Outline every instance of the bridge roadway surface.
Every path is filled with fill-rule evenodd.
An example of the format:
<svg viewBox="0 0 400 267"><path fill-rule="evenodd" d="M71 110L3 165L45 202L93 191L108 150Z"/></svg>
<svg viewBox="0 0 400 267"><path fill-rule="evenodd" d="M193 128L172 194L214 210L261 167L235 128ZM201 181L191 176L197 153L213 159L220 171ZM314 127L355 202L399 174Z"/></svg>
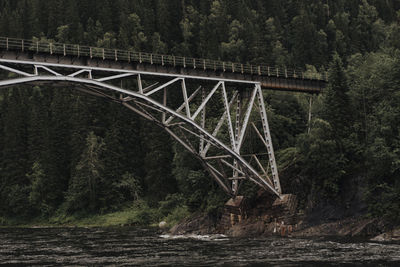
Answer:
<svg viewBox="0 0 400 267"><path fill-rule="evenodd" d="M264 65L255 65L218 61L206 59L199 59L176 56L155 54L114 49L108 49L77 45L56 43L0 37L0 62L11 64L29 63L24 67L35 64L46 65L54 67L71 66L96 68L99 72L103 69L107 71L114 70L120 72L137 72L158 76L182 77L188 79L216 80L235 83L237 85L244 84L259 83L262 89L320 94L326 85L326 74L310 73L282 68L271 67Z"/></svg>

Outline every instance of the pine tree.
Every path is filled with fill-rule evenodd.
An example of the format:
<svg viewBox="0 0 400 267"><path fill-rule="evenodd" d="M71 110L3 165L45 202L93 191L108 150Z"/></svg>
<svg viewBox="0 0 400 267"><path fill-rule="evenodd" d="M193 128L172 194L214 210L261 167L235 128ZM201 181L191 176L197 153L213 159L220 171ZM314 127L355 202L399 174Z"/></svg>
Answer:
<svg viewBox="0 0 400 267"><path fill-rule="evenodd" d="M104 183L103 176L102 177L104 165L100 157L103 150L104 144L103 140L92 132L90 132L86 140L86 146L81 156L80 160L76 166L66 196L66 206L68 211L73 212L92 212L97 211L100 205L99 192Z"/></svg>
<svg viewBox="0 0 400 267"><path fill-rule="evenodd" d="M93 22L95 21L91 18L89 18L87 22L86 30L85 35L85 41L87 45L93 45L95 46L97 44L98 40L102 38L104 33L103 34L103 29L101 24L100 21Z"/></svg>
<svg viewBox="0 0 400 267"><path fill-rule="evenodd" d="M8 182L5 176L4 165L5 156L3 151L5 147L4 138L0 138L0 203L2 203L0 206L0 214L4 215L5 211L5 207L4 203L6 203L6 198L5 194L4 194L7 187L7 182ZM4 120L5 118L4 113L5 115L7 110L6 99L7 95L3 92L7 90L2 90L4 91L0 91L0 136L4 136L5 132L4 125Z"/></svg>
<svg viewBox="0 0 400 267"><path fill-rule="evenodd" d="M358 51L365 52L370 51L377 48L378 43L375 43L376 34L373 33L374 29L374 25L378 18L378 14L375 7L368 4L367 0L362 0L362 4L359 7L356 25L357 25L355 30L353 34L354 34L354 39L357 43Z"/></svg>
<svg viewBox="0 0 400 267"><path fill-rule="evenodd" d="M97 5L99 8L99 10L98 19L103 26L104 32L112 32L114 27L113 27L111 15L111 9L112 1L106 0L99 0L101 1L97 1Z"/></svg>
<svg viewBox="0 0 400 267"><path fill-rule="evenodd" d="M41 215L46 217L52 214L55 210L54 203L52 197L52 186L51 188L52 183L48 180L46 175L40 163L37 161L33 163L31 173L28 173L27 176L31 183L29 195L29 202L33 209L37 211L37 213Z"/></svg>
<svg viewBox="0 0 400 267"><path fill-rule="evenodd" d="M310 64L315 65L316 62L311 61L314 55L314 49L317 44L314 40L316 39L316 30L315 26L311 20L309 12L304 7L299 10L300 14L296 16L292 19L291 24L292 31L290 40L294 59L294 63L298 66L303 66L306 64Z"/></svg>
<svg viewBox="0 0 400 267"><path fill-rule="evenodd" d="M165 198L165 196L176 191L176 182L172 174L172 162L173 156L170 145L171 143L170 137L165 133L152 126L146 124L144 131L147 134L143 136L146 146L146 153L144 159L144 164L146 172L144 180L146 193L151 203L154 204Z"/></svg>
<svg viewBox="0 0 400 267"><path fill-rule="evenodd" d="M145 50L145 45L147 42L147 38L144 32L143 33L143 28L141 24L141 21L138 15L132 12L122 23L122 27L120 29L118 38L120 43L119 45L124 48L128 48L133 49L137 51L141 51Z"/></svg>
<svg viewBox="0 0 400 267"><path fill-rule="evenodd" d="M2 159L3 159L1 167L2 171L1 191L2 209L5 215L23 216L29 214L29 205L28 200L29 188L29 182L25 175L29 172L28 150L27 152L28 142L27 128L26 121L28 120L27 113L28 108L26 104L27 96L26 91L20 88L14 88L6 91L9 93L5 95L4 104L7 109L3 117L3 131L2 135L3 141Z"/></svg>
<svg viewBox="0 0 400 267"><path fill-rule="evenodd" d="M104 152L101 157L104 163L105 191L101 193L106 205L104 208L111 209L118 207L128 201L132 201L132 196L126 186L130 183L131 178L135 180L138 186L142 189L144 173L144 161L143 156L144 154L143 145L141 141L141 120L139 116L120 106L114 105L110 105L110 113L114 114L112 118L112 122L106 132L104 140L105 141Z"/></svg>
<svg viewBox="0 0 400 267"><path fill-rule="evenodd" d="M229 42L222 42L221 45L221 51L224 59L229 60L235 61L236 62L240 62L240 55L242 55L245 50L245 46L244 41L241 37L242 33L244 30L243 25L241 25L239 21L235 20L234 19L230 25L229 36Z"/></svg>
<svg viewBox="0 0 400 267"><path fill-rule="evenodd" d="M329 70L329 84L327 88L324 93L323 104L323 108L320 114L321 118L329 122L335 132L335 134L339 139L345 137L349 135L352 119L350 105L350 100L348 94L349 88L347 83L347 79L344 68L343 69L343 64L339 56L335 54Z"/></svg>
<svg viewBox="0 0 400 267"><path fill-rule="evenodd" d="M63 3L65 1L57 0L53 0L48 2L48 13L46 17L48 18L47 26L48 32L47 30L46 36L50 38L54 38L57 33L57 29L60 24L63 23L60 19L63 15L63 11L65 7ZM67 21L66 19L66 23L70 22L69 18Z"/></svg>
<svg viewBox="0 0 400 267"><path fill-rule="evenodd" d="M39 87L34 87L32 91L32 95L29 100L30 112L29 111L28 132L29 158L29 163L31 167L34 162L42 162L42 164L46 157L45 153L48 149L49 144L48 143L48 129L49 125L47 123L49 118L48 113L48 108L45 97L42 95L42 91Z"/></svg>
<svg viewBox="0 0 400 267"><path fill-rule="evenodd" d="M68 37L68 42L77 43L83 42L82 41L81 37L80 39L82 32L81 34L82 28L81 30L82 25L80 22L79 14L79 10L77 0L69 0L67 3L65 14L66 18L66 21L68 21L69 34Z"/></svg>
<svg viewBox="0 0 400 267"><path fill-rule="evenodd" d="M68 89L55 89L53 99L50 108L50 121L49 138L48 163L49 161L48 171L49 179L53 179L55 186L53 190L57 197L55 201L58 206L63 200L63 193L68 189L68 182L71 176L70 165L71 161L70 157L71 153L71 147L69 143L70 137L71 136L70 111L71 104L70 93Z"/></svg>
<svg viewBox="0 0 400 267"><path fill-rule="evenodd" d="M166 54L167 52L167 47L166 43L161 40L161 37L159 33L157 32L155 32L152 37L151 40L152 52L158 54Z"/></svg>

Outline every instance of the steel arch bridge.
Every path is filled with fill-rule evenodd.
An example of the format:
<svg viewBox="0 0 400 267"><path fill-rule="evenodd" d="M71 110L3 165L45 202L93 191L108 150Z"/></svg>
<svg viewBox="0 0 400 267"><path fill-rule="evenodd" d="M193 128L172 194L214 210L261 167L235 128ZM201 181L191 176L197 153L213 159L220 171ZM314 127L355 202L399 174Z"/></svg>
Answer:
<svg viewBox="0 0 400 267"><path fill-rule="evenodd" d="M54 86L73 86L74 89L118 103L163 128L166 132L199 160L203 166L217 182L225 192L234 197L239 193L240 186L244 180L249 180L280 198L282 193L266 111L262 88L317 93L324 87L325 81L321 79L307 79L302 75L297 77L294 71L292 75L280 75L277 70L275 76L271 76L269 67L267 76L263 74L259 65L256 73L247 73L241 63L241 72L235 73L235 63L213 63L213 66L222 65L224 69L207 69L206 60L173 57L173 61L168 65L167 56L150 54L145 61L142 54L136 62L129 52L127 60L121 59L121 50L114 50L109 59L105 49L77 46L78 51L69 49L65 44L41 43L18 39L0 38L0 69L15 74L16 78L5 78L0 81L0 87L7 87L25 84L36 85L50 84ZM264 147L266 153L258 154L244 155L242 150L248 139L250 128ZM134 79L135 84L134 88L123 88L115 83L123 79ZM209 108L222 110L217 122L207 116ZM177 94L177 88L182 101L178 106L172 104L171 93ZM196 62L203 62L203 68L199 71L196 67ZM99 57L95 58L93 51L102 51ZM161 57L162 61L158 63L153 59ZM230 71L226 70L225 65L231 65ZM145 88L146 81L153 81ZM192 65L185 64L187 59ZM193 84L197 84L195 88L191 88ZM180 66L176 61L183 62Z"/></svg>

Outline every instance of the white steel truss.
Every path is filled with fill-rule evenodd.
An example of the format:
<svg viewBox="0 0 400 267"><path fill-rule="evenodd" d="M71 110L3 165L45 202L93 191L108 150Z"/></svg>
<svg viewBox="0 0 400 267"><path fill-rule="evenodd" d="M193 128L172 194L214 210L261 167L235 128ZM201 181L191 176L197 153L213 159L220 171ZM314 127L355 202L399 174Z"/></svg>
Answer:
<svg viewBox="0 0 400 267"><path fill-rule="evenodd" d="M280 197L282 193L274 153L261 86L258 82L221 79L162 73L151 73L144 71L105 68L25 61L0 59L0 69L17 74L17 78L0 80L0 88L24 84L72 85L76 89L85 93L105 98L121 104L131 110L161 127L174 139L195 156L226 193L232 196L237 196L243 180L249 180L268 191ZM134 89L125 89L115 85L117 79L136 77ZM249 154L248 147L244 153L243 148L254 142L249 137L249 131L254 131L256 138L266 151L259 148ZM220 111L219 119L207 116L211 113L210 109ZM191 89L193 82L197 86ZM146 81L152 81L150 86ZM176 103L180 97L181 103ZM170 80L164 81L168 76ZM170 103L175 102L175 106Z"/></svg>

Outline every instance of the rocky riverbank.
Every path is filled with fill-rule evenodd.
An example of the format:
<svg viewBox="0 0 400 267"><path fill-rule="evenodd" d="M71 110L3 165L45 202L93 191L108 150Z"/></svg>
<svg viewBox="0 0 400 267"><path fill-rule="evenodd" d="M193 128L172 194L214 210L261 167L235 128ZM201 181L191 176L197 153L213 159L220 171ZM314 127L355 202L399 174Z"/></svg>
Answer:
<svg viewBox="0 0 400 267"><path fill-rule="evenodd" d="M387 241L391 242L398 241L400 242L400 228L398 228L384 233L383 233L371 239L371 241L379 241L377 242Z"/></svg>
<svg viewBox="0 0 400 267"><path fill-rule="evenodd" d="M244 212L245 205L241 199L228 202L222 215L217 218L204 214L196 214L173 227L170 231L173 234L223 234L234 237L270 236L297 237L302 237L333 236L354 238L369 239L373 241L400 241L400 229L387 231L394 227L386 225L383 220L368 218L362 215L348 217L333 221L315 223L311 223L306 214L297 212L295 207L296 201L292 195L287 195L281 200L269 200L261 197L262 201L250 208Z"/></svg>
<svg viewBox="0 0 400 267"><path fill-rule="evenodd" d="M400 228L385 232L385 227L383 222L376 219L371 219L360 217L345 218L337 221L323 223L316 225L310 225L301 220L298 224L292 225L287 225L277 222L268 222L260 218L248 218L236 223L225 229L221 229L220 221L208 215L201 214L197 214L193 217L185 220L179 224L171 228L170 232L175 235L190 234L197 234L201 235L208 234L223 234L234 237L276 236L291 237L312 237L331 236L368 239L379 242L386 241L400 241Z"/></svg>

